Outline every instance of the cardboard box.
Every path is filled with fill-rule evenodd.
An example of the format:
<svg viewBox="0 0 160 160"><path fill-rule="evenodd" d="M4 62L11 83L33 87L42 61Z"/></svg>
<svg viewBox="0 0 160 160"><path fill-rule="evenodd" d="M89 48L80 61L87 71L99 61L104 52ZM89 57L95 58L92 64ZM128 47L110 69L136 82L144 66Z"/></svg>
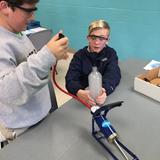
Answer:
<svg viewBox="0 0 160 160"><path fill-rule="evenodd" d="M159 73L160 69L158 68L151 70L145 73L141 74L136 77L135 76L134 83L134 88L136 91L141 93L156 100L160 102L160 80Z"/></svg>

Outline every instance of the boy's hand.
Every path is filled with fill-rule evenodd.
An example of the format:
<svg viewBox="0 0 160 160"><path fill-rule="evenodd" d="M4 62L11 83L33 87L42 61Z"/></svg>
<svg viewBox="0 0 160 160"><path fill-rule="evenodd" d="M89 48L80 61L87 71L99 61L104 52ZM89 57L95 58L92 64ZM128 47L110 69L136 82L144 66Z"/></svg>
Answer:
<svg viewBox="0 0 160 160"><path fill-rule="evenodd" d="M104 88L102 88L102 94L96 98L96 103L99 105L103 105L104 104L107 97L107 96L106 92Z"/></svg>
<svg viewBox="0 0 160 160"><path fill-rule="evenodd" d="M95 101L91 98L89 94L89 90L85 90L79 89L77 93L77 95L80 99L84 100L87 104L89 104L93 106L94 105L96 105Z"/></svg>
<svg viewBox="0 0 160 160"><path fill-rule="evenodd" d="M64 59L67 57L68 44L69 42L68 43L68 39L69 38L65 37L61 39L59 39L59 33L57 33L47 44L47 46L57 59L57 60Z"/></svg>

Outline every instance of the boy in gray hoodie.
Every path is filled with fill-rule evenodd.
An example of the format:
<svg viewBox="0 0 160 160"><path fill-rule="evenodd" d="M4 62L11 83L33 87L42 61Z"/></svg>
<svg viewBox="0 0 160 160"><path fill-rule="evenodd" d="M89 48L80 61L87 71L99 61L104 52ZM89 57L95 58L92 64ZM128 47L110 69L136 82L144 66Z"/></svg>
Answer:
<svg viewBox="0 0 160 160"><path fill-rule="evenodd" d="M23 131L27 128L37 123L43 119L48 114L51 107L51 104L48 86L49 74L51 66L55 64L57 60L65 58L67 53L68 43L68 38L66 37L59 40L58 32L41 50L37 52L30 40L26 36L21 34L21 31L25 30L28 24L34 17L34 11L37 11L36 5L39 0L0 0L0 142L14 139L18 134L18 129Z"/></svg>

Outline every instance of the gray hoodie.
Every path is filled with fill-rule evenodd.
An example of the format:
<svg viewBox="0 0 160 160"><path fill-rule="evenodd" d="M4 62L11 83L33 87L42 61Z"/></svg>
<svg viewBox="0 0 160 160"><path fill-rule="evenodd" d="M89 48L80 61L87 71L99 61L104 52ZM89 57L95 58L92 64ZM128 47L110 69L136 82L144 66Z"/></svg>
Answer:
<svg viewBox="0 0 160 160"><path fill-rule="evenodd" d="M43 119L48 113L51 107L51 104L49 92L48 85L47 86L51 66L56 63L56 59L47 47L45 45L38 53L36 50L30 40L24 35L20 36L9 31L1 27L0 28L0 122L8 128L17 128L28 127L33 125Z"/></svg>

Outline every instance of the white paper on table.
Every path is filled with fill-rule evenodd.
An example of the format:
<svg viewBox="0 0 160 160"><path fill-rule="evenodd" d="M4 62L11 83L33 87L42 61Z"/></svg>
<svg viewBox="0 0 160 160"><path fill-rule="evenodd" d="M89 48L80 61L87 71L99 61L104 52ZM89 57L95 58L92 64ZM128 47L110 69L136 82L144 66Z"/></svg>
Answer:
<svg viewBox="0 0 160 160"><path fill-rule="evenodd" d="M21 32L26 35L27 35L38 32L45 30L48 30L45 28L41 27L37 27L35 28L23 31Z"/></svg>
<svg viewBox="0 0 160 160"><path fill-rule="evenodd" d="M37 28L29 29L34 32L39 32L44 30L48 30L46 28L40 27L35 27Z"/></svg>
<svg viewBox="0 0 160 160"><path fill-rule="evenodd" d="M160 67L160 62L158 61L153 60L147 64L144 68L146 70L150 70L155 68Z"/></svg>

